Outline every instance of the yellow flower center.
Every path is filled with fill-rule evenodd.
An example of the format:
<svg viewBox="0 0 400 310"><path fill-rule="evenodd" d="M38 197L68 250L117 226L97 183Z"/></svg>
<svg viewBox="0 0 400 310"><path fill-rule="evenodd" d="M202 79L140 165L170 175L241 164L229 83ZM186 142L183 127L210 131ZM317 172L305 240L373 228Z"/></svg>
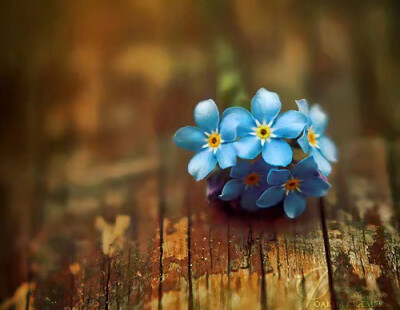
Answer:
<svg viewBox="0 0 400 310"><path fill-rule="evenodd" d="M250 173L245 177L244 182L247 186L252 186L257 185L258 187L260 180L260 175L257 173Z"/></svg>
<svg viewBox="0 0 400 310"><path fill-rule="evenodd" d="M267 139L269 138L271 134L271 130L269 126L267 125L260 125L257 129L257 136L262 139Z"/></svg>
<svg viewBox="0 0 400 310"><path fill-rule="evenodd" d="M218 148L221 143L221 138L219 134L217 133L212 133L208 138L208 143L211 148Z"/></svg>
<svg viewBox="0 0 400 310"><path fill-rule="evenodd" d="M313 147L318 147L318 140L319 134L317 134L313 131L314 130L310 128L308 131L307 137L308 137L309 144Z"/></svg>
<svg viewBox="0 0 400 310"><path fill-rule="evenodd" d="M284 186L287 192L290 191L296 190L300 191L300 180L293 178L286 182Z"/></svg>

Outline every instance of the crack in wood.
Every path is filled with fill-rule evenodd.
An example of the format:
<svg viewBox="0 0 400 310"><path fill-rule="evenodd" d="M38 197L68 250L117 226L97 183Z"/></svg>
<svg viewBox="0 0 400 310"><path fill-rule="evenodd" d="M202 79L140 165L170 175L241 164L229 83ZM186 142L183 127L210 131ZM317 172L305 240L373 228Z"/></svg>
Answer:
<svg viewBox="0 0 400 310"><path fill-rule="evenodd" d="M191 234L192 222L191 209L189 201L186 202L186 203L188 207L188 212L187 219L188 217L187 237L188 258L188 278L189 294L188 299L189 297L188 304L188 309L191 310L193 309L193 293L192 272L192 267L191 246Z"/></svg>
<svg viewBox="0 0 400 310"><path fill-rule="evenodd" d="M259 252L261 268L261 308L262 310L266 310L267 308L267 292L265 276L264 261L263 251L262 244L262 235L261 233L259 240Z"/></svg>
<svg viewBox="0 0 400 310"><path fill-rule="evenodd" d="M252 234L252 224L249 224L247 241L247 245L246 262L246 267L249 269L250 275L252 271L252 266L250 261L251 257L251 253L252 247L254 243L253 237Z"/></svg>
<svg viewBox="0 0 400 310"><path fill-rule="evenodd" d="M107 256L107 272L106 285L105 290L106 288L105 295L105 309L108 310L109 308L109 289L110 285L111 269L111 258L108 254Z"/></svg>
<svg viewBox="0 0 400 310"><path fill-rule="evenodd" d="M28 284L29 286L28 291L26 295L26 303L25 310L29 310L30 304L31 293L30 284Z"/></svg>
<svg viewBox="0 0 400 310"><path fill-rule="evenodd" d="M278 280L282 279L281 278L281 270L280 266L281 268L280 257L280 249L279 245L277 241L275 241L275 245L277 254L276 257L276 261L278 273ZM276 240L276 232L274 232L274 240Z"/></svg>
<svg viewBox="0 0 400 310"><path fill-rule="evenodd" d="M158 289L158 293L157 306L158 310L162 310L163 285L164 269L163 265L164 245L164 221L166 204L165 197L165 182L166 184L165 175L165 167L163 159L163 151L165 151L165 144L161 142L163 142L161 137L159 137L160 146L158 150L158 156L160 160L160 165L157 173L158 183L158 196L159 200L158 207L158 216L159 220L158 224L159 228L159 266Z"/></svg>
<svg viewBox="0 0 400 310"><path fill-rule="evenodd" d="M324 242L325 253L327 266L328 270L328 282L331 301L331 306L333 310L336 310L337 308L336 298L334 288L333 279L333 275L331 257L329 240L327 228L326 224L326 220L324 206L324 202L323 198L320 198L319 201L320 217L321 223Z"/></svg>
<svg viewBox="0 0 400 310"><path fill-rule="evenodd" d="M159 218L159 266L158 289L158 309L161 310L162 308L162 304L163 284L162 285L163 278L163 255L164 249L163 251L164 235L164 217L165 209L164 190L162 187L163 185L161 172L160 171L159 178L159 206L158 210Z"/></svg>
<svg viewBox="0 0 400 310"><path fill-rule="evenodd" d="M208 241L209 248L210 264L210 271L212 274L213 270L213 262L212 245L213 241L212 240L212 228L210 224L209 228Z"/></svg>
<svg viewBox="0 0 400 310"><path fill-rule="evenodd" d="M163 270L163 237L164 239L163 234L164 226L163 228L164 217L162 213L160 213L159 227L159 268L158 289L158 309L161 310L162 308L162 290Z"/></svg>
<svg viewBox="0 0 400 310"><path fill-rule="evenodd" d="M231 246L230 247L231 242L230 237L230 223L228 220L227 227L227 243L228 241L227 250L227 275L228 301L228 309L231 309L231 295L232 297L231 290L231 256L230 252Z"/></svg>

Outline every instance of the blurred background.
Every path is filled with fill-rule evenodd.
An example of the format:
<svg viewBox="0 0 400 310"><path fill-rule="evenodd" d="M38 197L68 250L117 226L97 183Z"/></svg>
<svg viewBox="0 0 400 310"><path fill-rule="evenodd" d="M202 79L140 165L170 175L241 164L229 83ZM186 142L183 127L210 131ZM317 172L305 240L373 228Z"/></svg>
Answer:
<svg viewBox="0 0 400 310"><path fill-rule="evenodd" d="M342 151L360 136L379 135L385 138L389 151L400 134L400 2L396 0L372 1L336 1L186 0L168 1L38 0L1 1L0 94L1 143L0 158L0 301L11 296L20 283L29 279L32 271L28 265L31 241L46 223L82 209L96 209L99 200L113 198L96 198L101 191L100 183L131 174L143 174L171 161L179 151L169 144L176 128L193 123L192 111L196 103L207 98L214 98L221 110L232 105L248 106L252 95L261 87L278 92L285 109L295 108L294 100L304 98L321 104L331 116L329 132ZM177 170L184 172L184 165Z"/></svg>

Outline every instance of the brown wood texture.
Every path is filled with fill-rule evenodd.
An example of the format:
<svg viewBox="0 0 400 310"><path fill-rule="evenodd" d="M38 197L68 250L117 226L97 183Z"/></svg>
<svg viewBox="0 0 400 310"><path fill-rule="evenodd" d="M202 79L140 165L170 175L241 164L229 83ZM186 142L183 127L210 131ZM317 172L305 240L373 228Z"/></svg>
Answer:
<svg viewBox="0 0 400 310"><path fill-rule="evenodd" d="M2 231L0 249L0 309L350 309L367 308L400 309L400 125L399 92L400 72L399 7L397 1L337 1L306 4L302 1L106 1L58 1L3 1L0 22L7 30L2 38L0 82L5 91L0 112L3 143L0 152L0 224ZM221 110L234 104L248 107L252 96L260 86L278 92L285 109L296 109L294 100L303 96L320 103L330 114L329 130L338 145L340 157L329 179L333 187L326 198L309 200L306 214L295 220L281 219L228 217L214 209L206 198L206 182L196 182L186 173L190 154L174 145L170 139L177 128L192 123L194 105L201 100L213 97Z"/></svg>
<svg viewBox="0 0 400 310"><path fill-rule="evenodd" d="M386 309L398 309L400 301L399 296L399 228L392 197L392 191L397 190L390 187L390 166L388 162L390 158L385 140L380 138L370 137L362 139L351 145L338 172L333 178L334 189L328 198L327 207L329 211L328 229L334 289L337 303L339 308L362 306L371 308L382 307Z"/></svg>
<svg viewBox="0 0 400 310"><path fill-rule="evenodd" d="M359 140L345 152L332 178L333 188L326 199L309 201L307 212L297 220L281 220L270 221L229 218L211 210L205 196L205 184L195 182L185 174L187 154L182 154L169 142L163 143L163 149L177 159L173 166L155 163L140 176L100 181L91 192L78 193L70 203L71 212L43 228L30 244L32 276L31 281L22 284L11 299L2 304L2 308L59 309L272 309L356 308L361 306L397 309L399 304L399 237L388 175L387 155L384 140L372 137ZM97 191L102 192L100 201L91 199L99 196ZM97 205L101 211L95 211L91 205Z"/></svg>

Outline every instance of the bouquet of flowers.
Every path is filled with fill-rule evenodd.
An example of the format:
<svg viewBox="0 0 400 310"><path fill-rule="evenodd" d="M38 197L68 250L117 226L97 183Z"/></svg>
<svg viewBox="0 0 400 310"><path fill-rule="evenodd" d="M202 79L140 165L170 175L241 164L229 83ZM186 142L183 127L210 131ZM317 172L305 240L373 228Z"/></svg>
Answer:
<svg viewBox="0 0 400 310"><path fill-rule="evenodd" d="M238 201L241 208L246 211L256 211L260 209L283 205L284 212L290 218L298 217L306 209L306 197L320 197L325 195L330 188L327 178L331 171L331 162L337 161L337 150L335 144L325 133L328 122L328 115L317 105L309 106L305 99L296 100L298 111L291 110L280 114L282 104L277 93L261 88L251 100L251 113L243 107L231 107L225 110L221 117L215 102L211 99L199 102L194 110L194 120L198 127L188 126L179 129L175 134L173 140L178 146L196 153L188 163L188 172L198 181L222 172L229 173L230 178L225 181L218 196L221 201ZM292 147L297 144L308 157L298 162L294 161Z"/></svg>

